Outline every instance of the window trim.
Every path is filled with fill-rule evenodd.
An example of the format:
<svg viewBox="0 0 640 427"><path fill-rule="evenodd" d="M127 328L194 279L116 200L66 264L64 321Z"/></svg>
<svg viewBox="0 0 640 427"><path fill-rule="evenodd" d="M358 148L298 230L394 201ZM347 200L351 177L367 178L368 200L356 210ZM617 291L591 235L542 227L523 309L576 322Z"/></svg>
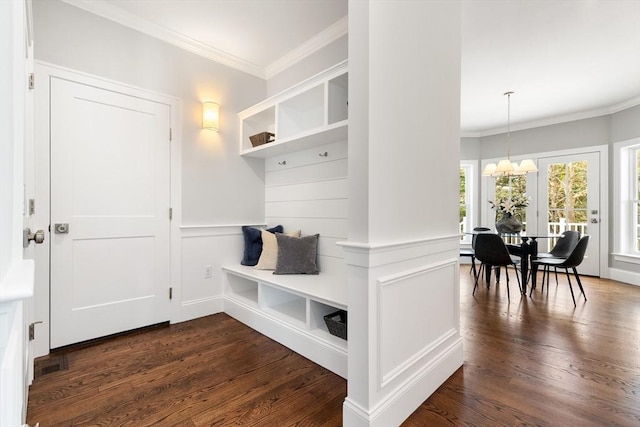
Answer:
<svg viewBox="0 0 640 427"><path fill-rule="evenodd" d="M616 220L614 230L614 259L625 262L629 262L640 264L640 251L635 248L634 241L635 233L634 229L637 225L634 220L635 216L631 210L632 205L638 201L631 195L635 188L635 183L631 181L636 178L636 159L633 155L637 149L640 149L640 138L635 138L620 142L614 144L614 168L617 172L614 176L614 212Z"/></svg>
<svg viewBox="0 0 640 427"><path fill-rule="evenodd" d="M476 212L477 198L478 191L477 186L477 168L478 160L460 160L460 168L465 170L466 187L465 188L466 216L466 229L470 232L477 224ZM471 244L471 235L464 235L460 241L461 244Z"/></svg>

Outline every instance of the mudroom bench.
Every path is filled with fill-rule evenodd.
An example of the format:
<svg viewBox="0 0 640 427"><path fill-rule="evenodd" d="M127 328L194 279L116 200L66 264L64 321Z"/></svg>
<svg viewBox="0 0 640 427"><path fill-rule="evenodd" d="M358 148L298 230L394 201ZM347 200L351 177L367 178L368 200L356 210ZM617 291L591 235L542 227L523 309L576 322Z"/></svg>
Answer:
<svg viewBox="0 0 640 427"><path fill-rule="evenodd" d="M322 271L317 275L294 274L290 275L275 275L270 270L257 270L252 267L240 265L222 267L225 279L225 296L224 309L226 313L261 333L277 341L307 358L341 376L347 379L347 341L330 333L325 323L324 316L340 310L347 310L347 295L346 278L343 272Z"/></svg>

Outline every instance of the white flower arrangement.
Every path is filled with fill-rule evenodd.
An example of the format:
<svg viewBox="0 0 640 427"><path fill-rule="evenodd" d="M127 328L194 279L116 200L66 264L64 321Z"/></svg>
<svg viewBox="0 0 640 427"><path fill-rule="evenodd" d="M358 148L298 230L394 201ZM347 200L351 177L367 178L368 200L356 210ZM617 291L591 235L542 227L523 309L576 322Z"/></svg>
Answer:
<svg viewBox="0 0 640 427"><path fill-rule="evenodd" d="M531 201L531 197L526 195L526 194L512 196L511 198L505 198L494 201L488 201L491 205L491 209L508 214L513 215L520 209L528 206Z"/></svg>

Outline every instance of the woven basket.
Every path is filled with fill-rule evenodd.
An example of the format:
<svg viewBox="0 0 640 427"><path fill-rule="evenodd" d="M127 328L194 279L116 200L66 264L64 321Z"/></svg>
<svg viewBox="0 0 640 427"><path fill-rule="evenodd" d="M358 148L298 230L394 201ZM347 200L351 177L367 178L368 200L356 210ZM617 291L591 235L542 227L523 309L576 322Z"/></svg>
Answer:
<svg viewBox="0 0 640 427"><path fill-rule="evenodd" d="M347 338L347 312L343 310L338 311L324 316L324 320L330 333L335 336L339 337L346 340Z"/></svg>
<svg viewBox="0 0 640 427"><path fill-rule="evenodd" d="M253 147L255 147L271 142L275 140L275 134L270 132L261 132L261 133L254 135L250 136L249 138L251 142Z"/></svg>

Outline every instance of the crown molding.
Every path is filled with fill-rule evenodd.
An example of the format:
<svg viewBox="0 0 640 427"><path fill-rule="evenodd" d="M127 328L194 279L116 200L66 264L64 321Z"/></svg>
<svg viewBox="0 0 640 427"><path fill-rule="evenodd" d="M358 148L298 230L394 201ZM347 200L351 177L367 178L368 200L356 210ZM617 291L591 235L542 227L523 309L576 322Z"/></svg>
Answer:
<svg viewBox="0 0 640 427"><path fill-rule="evenodd" d="M348 18L344 17L304 43L283 56L264 68L256 64L188 37L184 35L125 11L103 0L61 0L64 2L94 14L110 20L200 56L233 68L264 79L270 78L334 41L348 33Z"/></svg>
<svg viewBox="0 0 640 427"><path fill-rule="evenodd" d="M511 132L536 128L597 117L609 115L622 111L635 106L640 105L640 95L626 101L606 107L573 113L536 120L515 124L511 124L510 129ZM470 138L477 138L506 133L508 128L504 127L496 128L474 132L461 132L461 137Z"/></svg>
<svg viewBox="0 0 640 427"><path fill-rule="evenodd" d="M333 42L348 33L348 19L345 15L345 17L336 22L298 47L292 50L266 67L264 76L268 79L272 77L317 51Z"/></svg>
<svg viewBox="0 0 640 427"><path fill-rule="evenodd" d="M102 0L61 0L69 4L112 21L168 43L195 54L230 67L264 79L265 75L264 69L256 64L250 62L221 50L217 49L162 26L129 13Z"/></svg>

